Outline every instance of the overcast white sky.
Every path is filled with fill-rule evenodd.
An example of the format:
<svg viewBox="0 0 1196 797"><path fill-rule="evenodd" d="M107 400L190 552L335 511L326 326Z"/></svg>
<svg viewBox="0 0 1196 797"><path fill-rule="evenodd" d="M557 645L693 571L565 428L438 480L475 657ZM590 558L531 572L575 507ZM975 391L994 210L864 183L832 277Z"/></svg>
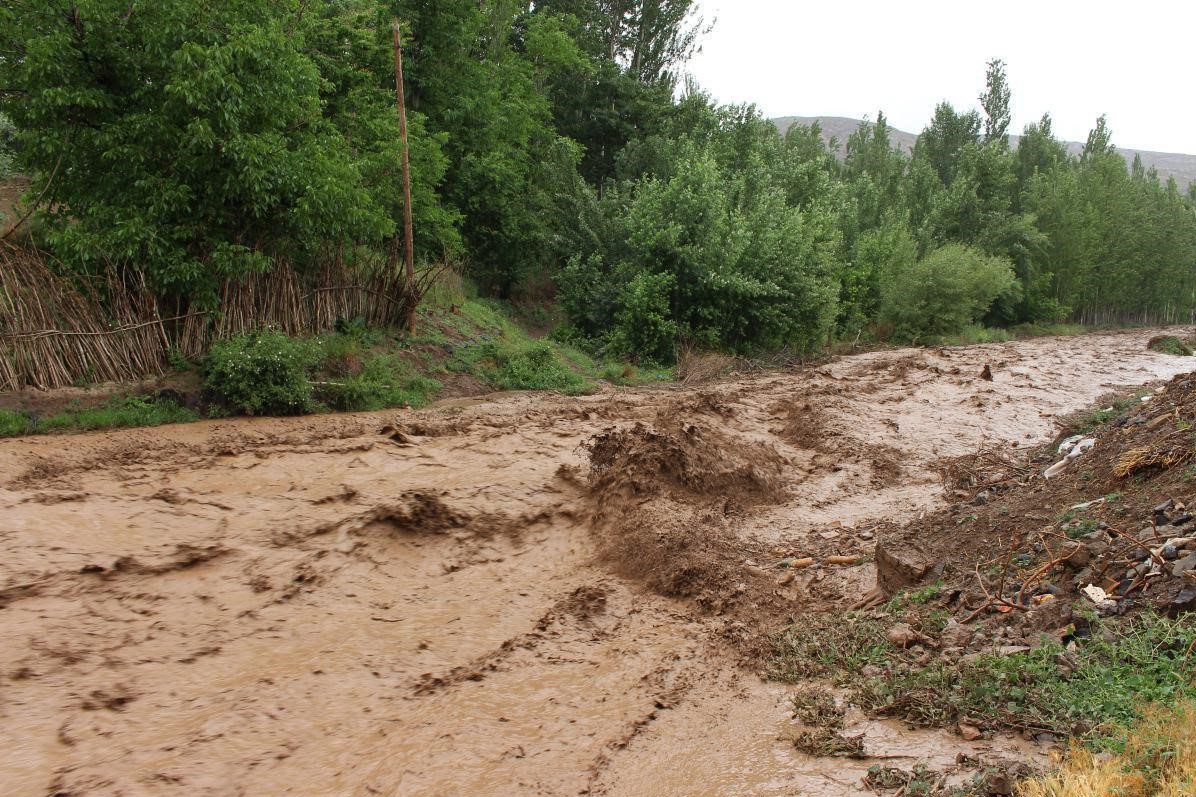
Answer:
<svg viewBox="0 0 1196 797"><path fill-rule="evenodd" d="M927 123L937 102L946 98L958 108L976 107L988 59L999 57L1007 63L1013 94L1013 133L1050 110L1058 137L1083 142L1098 115L1107 112L1115 143L1121 147L1196 154L1196 2L1192 0L1001 0L983 3L971 0L698 0L703 15L718 20L688 70L720 103L755 102L767 116L874 116L881 108L894 126L917 134Z"/></svg>

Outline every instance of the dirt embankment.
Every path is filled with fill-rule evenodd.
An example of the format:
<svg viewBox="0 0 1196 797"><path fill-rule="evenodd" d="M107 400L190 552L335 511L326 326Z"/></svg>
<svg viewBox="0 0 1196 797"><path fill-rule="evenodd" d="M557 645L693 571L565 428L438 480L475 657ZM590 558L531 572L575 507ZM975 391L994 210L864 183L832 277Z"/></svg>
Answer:
<svg viewBox="0 0 1196 797"><path fill-rule="evenodd" d="M768 630L797 613L854 602L876 579L867 558L877 526L938 508L945 501L935 462L991 444L1028 446L1052 439L1055 420L1114 388L1164 379L1191 368L1190 360L1147 351L1146 331L949 350L874 353L799 373L754 375L700 388L627 391L577 399L526 395L414 413L224 422L112 434L0 443L0 545L0 781L12 795L451 794L856 794L867 763L807 758L781 740L791 720L786 688L765 684L748 665ZM984 752L971 742L857 718L870 755L941 763ZM778 584L768 564L807 556L817 564Z"/></svg>

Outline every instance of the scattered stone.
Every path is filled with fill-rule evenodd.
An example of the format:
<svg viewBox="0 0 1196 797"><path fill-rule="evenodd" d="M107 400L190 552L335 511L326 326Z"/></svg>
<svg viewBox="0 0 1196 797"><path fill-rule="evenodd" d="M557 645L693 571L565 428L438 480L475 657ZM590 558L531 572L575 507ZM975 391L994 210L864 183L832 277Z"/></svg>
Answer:
<svg viewBox="0 0 1196 797"><path fill-rule="evenodd" d="M922 636L917 632L908 624L904 623L900 623L890 628L886 633L886 638L892 644L898 647L907 648L922 640Z"/></svg>
<svg viewBox="0 0 1196 797"><path fill-rule="evenodd" d="M877 583L886 596L892 596L902 589L919 584L931 573L935 566L935 561L911 543L906 543L898 548L885 541L879 541L876 548Z"/></svg>
<svg viewBox="0 0 1196 797"><path fill-rule="evenodd" d="M1076 568L1085 568L1090 564L1092 557L1092 553L1088 546L1077 545L1074 551L1066 560L1069 565Z"/></svg>
<svg viewBox="0 0 1196 797"><path fill-rule="evenodd" d="M1171 614L1176 614L1189 611L1196 609L1196 587L1189 587L1181 591L1172 601L1170 607Z"/></svg>
<svg viewBox="0 0 1196 797"><path fill-rule="evenodd" d="M1176 577L1183 577L1184 574L1190 571L1196 570L1196 553L1188 555L1174 563L1171 568L1172 575Z"/></svg>
<svg viewBox="0 0 1196 797"><path fill-rule="evenodd" d="M990 795L1000 795L1001 797L1014 794L1016 786L1016 780L1009 773L1004 771L995 770L988 772L985 776L985 787Z"/></svg>
<svg viewBox="0 0 1196 797"><path fill-rule="evenodd" d="M985 381L994 381L993 373L990 364L986 363L980 374L979 378Z"/></svg>
<svg viewBox="0 0 1196 797"><path fill-rule="evenodd" d="M1032 648L1022 645L1007 645L999 648L998 653L1002 656L1011 656L1029 652Z"/></svg>
<svg viewBox="0 0 1196 797"><path fill-rule="evenodd" d="M962 624L952 619L946 626L940 634L939 643L942 648L966 648L972 640L975 630L968 626Z"/></svg>
<svg viewBox="0 0 1196 797"><path fill-rule="evenodd" d="M959 735L966 741L976 741L983 738L983 735L979 728L966 723L959 723L958 728Z"/></svg>

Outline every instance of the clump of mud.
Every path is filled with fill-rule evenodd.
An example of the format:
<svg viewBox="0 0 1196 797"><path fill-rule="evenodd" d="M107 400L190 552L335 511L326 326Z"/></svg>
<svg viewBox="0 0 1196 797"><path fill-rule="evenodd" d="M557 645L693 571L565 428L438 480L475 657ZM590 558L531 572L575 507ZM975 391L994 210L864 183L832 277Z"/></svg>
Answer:
<svg viewBox="0 0 1196 797"><path fill-rule="evenodd" d="M662 595L691 599L704 611L720 614L736 609L740 616L771 602L773 582L763 571L746 567L744 560L767 555L735 532L751 507L783 501L786 495L783 476L785 461L771 446L691 424L676 423L656 429L640 424L625 430L607 430L589 441L590 470L587 490L592 509L591 522L597 536L601 557L620 575L641 582Z"/></svg>
<svg viewBox="0 0 1196 797"><path fill-rule="evenodd" d="M742 505L780 501L783 497L782 474L784 460L772 447L749 441L733 439L722 433L689 424L678 424L659 430L638 424L629 429L607 431L592 438L587 445L591 469L591 491L605 498L685 493L685 497L727 501Z"/></svg>

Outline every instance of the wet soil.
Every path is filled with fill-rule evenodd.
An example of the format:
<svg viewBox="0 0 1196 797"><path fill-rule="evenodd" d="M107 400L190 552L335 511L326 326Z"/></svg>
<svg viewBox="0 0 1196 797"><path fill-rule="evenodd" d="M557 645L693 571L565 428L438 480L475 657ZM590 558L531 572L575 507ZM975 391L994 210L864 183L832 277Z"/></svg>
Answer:
<svg viewBox="0 0 1196 797"><path fill-rule="evenodd" d="M0 781L5 795L513 795L859 794L869 762L947 764L958 755L1031 754L1014 740L979 742L854 717L870 760L814 759L793 750L787 688L759 679L761 639L796 613L850 604L876 577L869 562L815 569L786 585L774 584L761 566L771 557L867 554L877 524L912 519L945 503L935 462L995 443L1023 447L1052 440L1057 419L1119 386L1149 383L1192 369L1196 361L1148 351L1149 331L951 349L877 352L799 372L744 375L715 385L620 391L579 398L521 394L443 403L429 411L241 421L0 442Z"/></svg>

